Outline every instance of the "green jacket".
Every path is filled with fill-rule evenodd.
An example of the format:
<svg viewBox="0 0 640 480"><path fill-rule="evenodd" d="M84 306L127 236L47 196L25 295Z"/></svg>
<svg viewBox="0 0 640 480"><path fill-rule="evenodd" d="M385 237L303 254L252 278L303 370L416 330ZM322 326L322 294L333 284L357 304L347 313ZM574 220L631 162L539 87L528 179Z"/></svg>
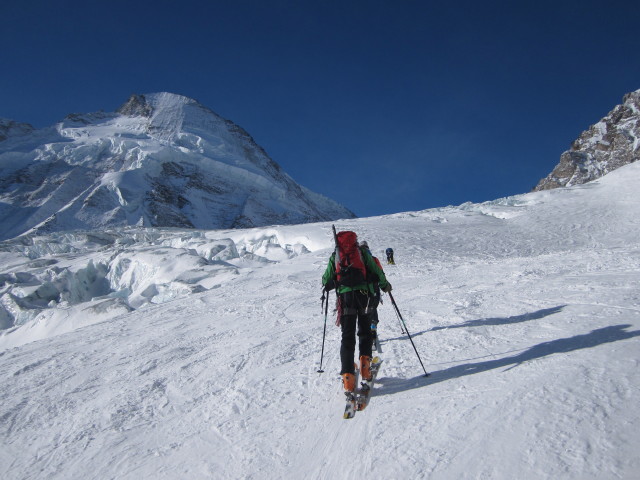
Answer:
<svg viewBox="0 0 640 480"><path fill-rule="evenodd" d="M363 261L367 271L374 273L378 276L380 289L385 289L388 284L384 271L378 266L369 252L364 249L360 249ZM332 282L336 280L335 256L335 251L330 257L329 262L322 278L323 287ZM351 287L345 286L338 286L338 293L343 293L351 291L357 291L362 290L370 292L371 294L375 293L374 290L373 284L369 283L365 283Z"/></svg>

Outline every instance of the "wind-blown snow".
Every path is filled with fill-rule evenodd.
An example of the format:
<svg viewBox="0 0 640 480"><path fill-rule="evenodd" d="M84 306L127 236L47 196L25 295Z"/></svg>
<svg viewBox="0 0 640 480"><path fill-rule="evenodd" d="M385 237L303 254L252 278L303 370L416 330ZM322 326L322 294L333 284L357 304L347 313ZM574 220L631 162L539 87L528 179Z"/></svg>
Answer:
<svg viewBox="0 0 640 480"><path fill-rule="evenodd" d="M631 479L639 476L640 415L638 410L640 341L640 239L639 164L629 164L592 183L475 204L338 222L337 229L354 229L381 258L386 247L394 247L397 266L385 266L395 299L430 376L426 378L386 296L379 311L384 363L368 409L348 421L342 420L343 401L339 379L339 332L329 315L323 365L326 373L318 375L324 319L320 306L320 279L332 246L331 223L222 231L194 231L134 228L25 238L2 243L0 255L5 333L0 339L0 476L10 479L273 478L588 479Z"/></svg>

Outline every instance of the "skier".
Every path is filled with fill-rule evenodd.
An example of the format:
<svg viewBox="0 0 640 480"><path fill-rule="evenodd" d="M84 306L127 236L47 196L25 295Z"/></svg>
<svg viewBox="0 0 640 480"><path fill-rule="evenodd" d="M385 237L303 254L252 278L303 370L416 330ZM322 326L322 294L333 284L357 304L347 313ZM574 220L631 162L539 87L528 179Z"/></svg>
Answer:
<svg viewBox="0 0 640 480"><path fill-rule="evenodd" d="M362 249L358 246L357 237L354 232L340 232L336 237L336 250L330 257L325 271L322 278L322 283L326 291L336 287L338 299L338 317L342 331L342 338L340 351L341 359L341 374L344 388L346 392L353 392L356 386L355 367L354 363L356 327L358 327L360 370L363 380L371 379L370 367L372 352L371 321L366 312L370 301L371 293L366 279L366 272L373 272L378 276L380 288L385 292L391 292L391 287L382 270L375 262L367 249ZM336 251L338 256L336 260Z"/></svg>
<svg viewBox="0 0 640 480"><path fill-rule="evenodd" d="M367 276L367 282L369 283L370 297L368 313L371 321L371 329L372 341L374 345L377 335L377 328L379 321L377 310L378 306L381 302L381 297L379 279L374 272L369 272ZM380 269L382 270L381 264L378 258L373 255L366 241L362 241L360 244L362 248L366 249Z"/></svg>
<svg viewBox="0 0 640 480"><path fill-rule="evenodd" d="M387 263L392 265L396 265L395 264L393 253L393 249L391 248L387 248L385 252L387 257Z"/></svg>

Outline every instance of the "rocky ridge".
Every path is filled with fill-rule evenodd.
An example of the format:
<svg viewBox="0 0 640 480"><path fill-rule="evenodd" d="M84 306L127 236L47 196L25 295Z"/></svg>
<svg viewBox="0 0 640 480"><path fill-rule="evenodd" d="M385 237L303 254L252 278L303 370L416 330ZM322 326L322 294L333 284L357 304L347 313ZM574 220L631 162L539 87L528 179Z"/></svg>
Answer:
<svg viewBox="0 0 640 480"><path fill-rule="evenodd" d="M533 191L546 190L566 186L583 184L596 179L624 165L637 161L640 157L640 89L625 95L622 104L618 105L597 123L581 134L572 144L569 150L563 153L558 164L551 173L537 184Z"/></svg>

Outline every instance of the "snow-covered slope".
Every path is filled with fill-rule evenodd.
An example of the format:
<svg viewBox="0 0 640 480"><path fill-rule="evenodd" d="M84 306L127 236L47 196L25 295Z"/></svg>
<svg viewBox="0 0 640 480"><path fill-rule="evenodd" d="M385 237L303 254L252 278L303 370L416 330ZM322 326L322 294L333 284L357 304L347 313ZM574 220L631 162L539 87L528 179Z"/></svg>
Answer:
<svg viewBox="0 0 640 480"><path fill-rule="evenodd" d="M11 479L193 478L316 479L388 478L471 479L634 479L640 474L636 445L640 442L640 239L639 163L625 166L596 181L580 186L543 191L484 203L337 222L337 229L354 229L381 258L385 247L394 247L397 266L385 266L397 303L430 377L426 378L387 297L380 309L383 366L369 407L348 422L342 419L343 400L338 374L340 332L328 317L323 374L318 374L324 319L320 306L320 281L332 244L330 223L225 231L192 231L145 229L35 238L22 244L6 241L0 261L5 291L32 297L49 271L51 282L38 298L60 291L60 301L40 308L42 316L10 329L0 341L0 477Z"/></svg>
<svg viewBox="0 0 640 480"><path fill-rule="evenodd" d="M301 223L354 217L353 213L335 202L296 184L244 130L191 99L170 93L133 95L116 113L73 114L52 128L32 131L28 125L2 120L0 128L0 240L11 238L26 232L45 232L117 227L130 225L214 229Z"/></svg>

